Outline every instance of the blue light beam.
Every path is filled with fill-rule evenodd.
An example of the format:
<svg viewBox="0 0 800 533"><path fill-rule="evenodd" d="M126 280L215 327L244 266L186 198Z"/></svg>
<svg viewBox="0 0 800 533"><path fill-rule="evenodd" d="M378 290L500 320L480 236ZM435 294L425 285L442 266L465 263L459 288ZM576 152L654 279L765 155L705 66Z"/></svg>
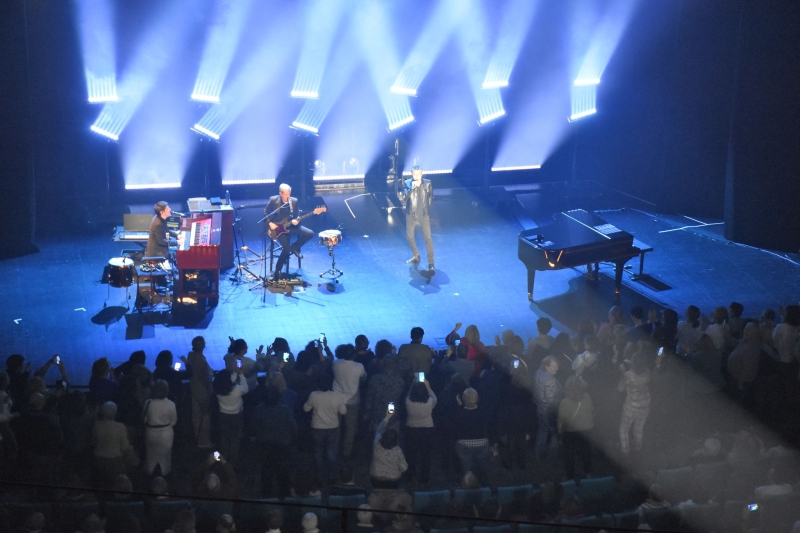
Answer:
<svg viewBox="0 0 800 533"><path fill-rule="evenodd" d="M115 47L112 6L109 0L75 0L76 10L76 21L81 44L89 103L100 103L117 101Z"/></svg>
<svg viewBox="0 0 800 533"><path fill-rule="evenodd" d="M635 0L614 0L609 6L598 24L578 74L576 80L600 80L604 71L610 60L629 22L635 8L639 3Z"/></svg>
<svg viewBox="0 0 800 533"><path fill-rule="evenodd" d="M499 32L482 87L487 89L507 87L515 64L539 4L538 0L509 0L505 6Z"/></svg>
<svg viewBox="0 0 800 533"><path fill-rule="evenodd" d="M460 0L442 0L437 5L425 25L422 32L408 56L399 74L391 87L392 92L410 96L415 96L420 85L432 67L436 59L467 11L468 2Z"/></svg>
<svg viewBox="0 0 800 533"><path fill-rule="evenodd" d="M317 0L308 3L306 13L306 27L302 50L295 76L294 84L290 94L294 98L303 98L314 99L319 97L320 86L325 71L333 41L340 23L346 2L326 0Z"/></svg>
<svg viewBox="0 0 800 533"><path fill-rule="evenodd" d="M191 97L194 100L213 103L218 103L224 82L226 78L245 22L253 0L222 0L215 4L210 26L207 31L205 44L199 70Z"/></svg>

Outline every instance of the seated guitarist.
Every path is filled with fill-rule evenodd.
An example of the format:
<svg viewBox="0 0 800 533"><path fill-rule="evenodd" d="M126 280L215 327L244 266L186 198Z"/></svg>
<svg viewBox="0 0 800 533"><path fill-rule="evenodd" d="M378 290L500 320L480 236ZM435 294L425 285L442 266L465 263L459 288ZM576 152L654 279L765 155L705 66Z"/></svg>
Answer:
<svg viewBox="0 0 800 533"><path fill-rule="evenodd" d="M279 230L282 225L285 231L280 233L276 240L281 244L282 249L277 261L273 275L274 279L280 279L280 273L290 254L293 253L302 259L301 248L306 242L313 238L314 234L312 230L300 225L297 219L298 213L298 206L297 199L291 196L291 187L286 183L279 185L279 194L271 197L265 209L265 213L268 217L269 230ZM290 242L292 235L298 236L294 243Z"/></svg>

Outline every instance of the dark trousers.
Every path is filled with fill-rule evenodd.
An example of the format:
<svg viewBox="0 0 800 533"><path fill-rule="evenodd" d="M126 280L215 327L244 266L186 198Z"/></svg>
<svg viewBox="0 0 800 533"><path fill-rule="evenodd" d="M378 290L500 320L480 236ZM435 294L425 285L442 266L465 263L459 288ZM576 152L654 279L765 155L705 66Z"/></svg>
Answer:
<svg viewBox="0 0 800 533"><path fill-rule="evenodd" d="M321 484L335 482L336 465L340 431L338 427L331 429L320 429L312 428L312 434L315 445L315 461L317 470L318 482Z"/></svg>
<svg viewBox="0 0 800 533"><path fill-rule="evenodd" d="M580 459L583 464L585 474L591 473L591 467L592 451L588 431L576 431L572 432L565 432L563 436L562 447L563 458L565 463L565 470L567 479L574 479L575 467L575 459Z"/></svg>
<svg viewBox="0 0 800 533"><path fill-rule="evenodd" d="M410 481L417 473L417 467L419 467L419 476L420 482L424 484L428 483L430 477L431 457L431 450L434 444L434 427L405 427L406 458L408 466L407 476Z"/></svg>
<svg viewBox="0 0 800 533"><path fill-rule="evenodd" d="M291 483L290 478L290 450L288 446L272 442L259 443L261 458L261 470L262 490L265 495L269 496L273 496L273 481L277 482L277 497L282 498L289 496Z"/></svg>
<svg viewBox="0 0 800 533"><path fill-rule="evenodd" d="M434 252L430 224L430 216L424 216L416 217L408 213L406 216L406 224L407 238L413 257L419 257L420 254L415 241L415 228L418 223L425 239L428 264L434 265Z"/></svg>
<svg viewBox="0 0 800 533"><path fill-rule="evenodd" d="M304 244L313 238L314 234L312 230L300 225L295 226L290 224L288 231L280 235L277 240L281 244L282 248L275 267L275 272L280 272L289 257L290 253L298 252ZM297 237L293 244L291 242L291 236L293 235Z"/></svg>
<svg viewBox="0 0 800 533"><path fill-rule="evenodd" d="M230 463L233 465L237 464L240 449L244 420L244 412L236 414L230 414L220 413L218 418L219 426L219 437L218 441L220 454Z"/></svg>

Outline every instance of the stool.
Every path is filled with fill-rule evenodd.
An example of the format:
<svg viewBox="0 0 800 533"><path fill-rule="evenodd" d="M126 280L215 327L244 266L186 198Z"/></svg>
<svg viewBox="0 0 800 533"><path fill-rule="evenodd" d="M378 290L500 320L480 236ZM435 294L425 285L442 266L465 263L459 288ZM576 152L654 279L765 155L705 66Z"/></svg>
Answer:
<svg viewBox="0 0 800 533"><path fill-rule="evenodd" d="M269 271L272 272L273 270L274 263L276 259L276 252L278 256L282 250L282 245L276 240L270 240L269 250L270 258ZM293 254L290 254L289 258L285 264L285 274L289 276L289 269L291 258ZM300 257L294 256L297 257L298 265L297 269L300 270L302 267L302 261Z"/></svg>

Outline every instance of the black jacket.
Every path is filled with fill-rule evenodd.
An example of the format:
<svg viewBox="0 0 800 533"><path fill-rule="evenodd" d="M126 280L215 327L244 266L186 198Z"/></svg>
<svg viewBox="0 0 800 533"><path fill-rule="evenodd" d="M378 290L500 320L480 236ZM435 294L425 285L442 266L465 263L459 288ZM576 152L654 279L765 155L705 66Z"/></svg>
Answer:
<svg viewBox="0 0 800 533"><path fill-rule="evenodd" d="M411 216L422 217L429 216L430 208L433 197L433 190L430 180L423 178L421 186L417 189L413 189L413 179L404 180L402 189L398 189L397 193L398 199L404 204L406 216Z"/></svg>

